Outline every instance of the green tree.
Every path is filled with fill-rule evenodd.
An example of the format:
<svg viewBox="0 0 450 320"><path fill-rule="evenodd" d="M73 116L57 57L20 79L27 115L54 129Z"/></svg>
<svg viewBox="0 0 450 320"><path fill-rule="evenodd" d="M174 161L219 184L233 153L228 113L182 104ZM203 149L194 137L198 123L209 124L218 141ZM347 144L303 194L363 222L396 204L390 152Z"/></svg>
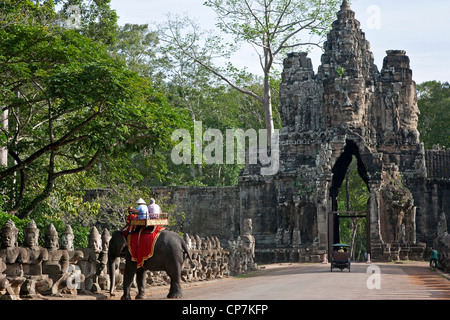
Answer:
<svg viewBox="0 0 450 320"><path fill-rule="evenodd" d="M99 43L110 45L114 44L116 41L116 34L118 17L116 12L110 6L111 0L97 0L93 1L89 0L54 0L55 5L61 6L61 10L58 12L60 20L65 27L72 29Z"/></svg>
<svg viewBox="0 0 450 320"><path fill-rule="evenodd" d="M149 80L127 69L123 63L111 57L102 43L88 38L74 30L68 30L51 23L51 18L43 23L36 23L32 16L17 23L12 22L19 14L16 7L11 7L2 17L0 33L0 84L2 113L8 115L8 125L1 128L0 146L9 153L9 161L0 171L1 188L4 192L4 204L9 212L25 219L51 195L58 180L66 176L80 173L94 168L100 176L107 169L111 169L116 161L129 162L128 156L139 149L160 147L167 148L170 144L171 128L183 127L182 113L174 110L167 104L164 96L153 88ZM27 2L28 7L22 7L25 16L41 7L31 2ZM95 168L96 162L105 165Z"/></svg>
<svg viewBox="0 0 450 320"><path fill-rule="evenodd" d="M435 145L440 145L447 150L450 146L450 130L449 126L450 120L450 84L447 82L442 83L438 81L428 81L417 85L418 97L418 104L420 112L418 129L420 133L421 140L427 149L431 149Z"/></svg>
<svg viewBox="0 0 450 320"><path fill-rule="evenodd" d="M124 60L129 68L136 71L141 75L152 79L156 87L162 90L167 97L169 103L177 109L190 115L190 129L193 136L193 121L203 121L204 132L210 128L218 129L224 132L229 128L239 128L248 127L258 129L264 127L264 114L259 105L252 99L231 89L219 81L210 73L194 61L165 45L156 46L159 42L159 34L149 30L147 25L126 25L118 29L117 36L117 43L109 47L113 56ZM140 173L142 180L142 185L228 185L237 183L237 177L242 167L241 165L175 165L169 161L164 175L157 177L150 177L147 163L149 159L159 158L164 159L170 158L171 150L160 150L156 152L142 152L133 156L135 167L130 169ZM247 86L256 92L262 92L259 79L250 74L242 74L240 80L243 86Z"/></svg>
<svg viewBox="0 0 450 320"><path fill-rule="evenodd" d="M128 68L142 76L152 79L155 77L154 73L155 65L156 51L158 40L156 33L149 30L148 24L141 25L133 24L126 24L123 26L119 26L116 32L116 42L108 47L114 57L121 58L125 60Z"/></svg>

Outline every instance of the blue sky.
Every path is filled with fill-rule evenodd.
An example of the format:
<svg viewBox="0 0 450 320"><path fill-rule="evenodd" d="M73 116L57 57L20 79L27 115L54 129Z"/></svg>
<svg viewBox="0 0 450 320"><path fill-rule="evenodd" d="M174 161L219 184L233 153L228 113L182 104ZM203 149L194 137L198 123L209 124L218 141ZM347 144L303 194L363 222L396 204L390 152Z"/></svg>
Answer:
<svg viewBox="0 0 450 320"><path fill-rule="evenodd" d="M406 51L411 60L411 68L413 72L413 79L418 83L431 80L450 81L450 0L431 0L427 1L411 0L353 0L351 6L361 24L361 28L366 34L366 39L370 42L376 65L381 69L386 50L395 49L401 49ZM203 6L204 0L111 0L111 7L117 11L119 18L119 24L131 23L140 24L162 22L166 20L166 13L181 14L187 13L191 17L197 19L199 24L205 29L212 29L215 25L215 13L210 8ZM233 62L238 66L247 66L250 71L260 74L260 67L255 55L251 50L243 50L233 57ZM316 71L320 62L321 50L315 50L310 54Z"/></svg>

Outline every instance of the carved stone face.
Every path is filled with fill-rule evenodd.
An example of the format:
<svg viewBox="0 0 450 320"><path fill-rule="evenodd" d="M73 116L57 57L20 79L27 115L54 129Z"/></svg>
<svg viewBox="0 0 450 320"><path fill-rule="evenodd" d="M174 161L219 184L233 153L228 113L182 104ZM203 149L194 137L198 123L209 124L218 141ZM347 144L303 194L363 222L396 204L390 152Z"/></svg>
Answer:
<svg viewBox="0 0 450 320"><path fill-rule="evenodd" d="M46 240L46 244L47 248L51 250L54 249L58 249L58 236L56 235L47 235Z"/></svg>
<svg viewBox="0 0 450 320"><path fill-rule="evenodd" d="M73 250L73 242L74 236L71 234L66 234L66 233L62 235L61 240L61 245L62 249L71 250Z"/></svg>
<svg viewBox="0 0 450 320"><path fill-rule="evenodd" d="M26 230L25 237L25 246L31 248L40 246L39 245L38 241L39 235L39 231L33 230Z"/></svg>
<svg viewBox="0 0 450 320"><path fill-rule="evenodd" d="M330 108L329 112L332 116L332 125L340 125L346 123L353 123L358 124L362 122L365 109L365 88L363 82L356 80L338 80L334 88L334 94L328 98L330 98Z"/></svg>
<svg viewBox="0 0 450 320"><path fill-rule="evenodd" d="M102 239L99 237L91 237L89 241L89 247L93 249L97 253L101 252L102 248Z"/></svg>
<svg viewBox="0 0 450 320"><path fill-rule="evenodd" d="M103 251L108 251L109 245L109 239L102 238L102 248L100 248L101 251L103 247Z"/></svg>
<svg viewBox="0 0 450 320"><path fill-rule="evenodd" d="M1 247L4 248L10 248L15 247L16 240L16 236L13 231L9 228L6 228L2 230L1 239Z"/></svg>

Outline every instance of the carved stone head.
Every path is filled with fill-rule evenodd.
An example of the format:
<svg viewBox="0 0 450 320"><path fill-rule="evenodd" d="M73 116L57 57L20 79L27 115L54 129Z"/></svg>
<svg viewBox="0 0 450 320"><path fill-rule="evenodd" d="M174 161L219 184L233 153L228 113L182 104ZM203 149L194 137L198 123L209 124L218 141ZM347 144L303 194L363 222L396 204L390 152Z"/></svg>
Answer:
<svg viewBox="0 0 450 320"><path fill-rule="evenodd" d="M102 248L102 241L101 236L96 227L92 227L89 238L89 248L94 249L95 252L97 253L101 252Z"/></svg>
<svg viewBox="0 0 450 320"><path fill-rule="evenodd" d="M111 238L109 231L106 229L104 229L101 239L102 239L102 251L107 252L109 247L109 242Z"/></svg>
<svg viewBox="0 0 450 320"><path fill-rule="evenodd" d="M17 240L18 230L15 225L13 221L10 219L6 221L1 230L1 248L5 249L8 248L16 247L17 245Z"/></svg>
<svg viewBox="0 0 450 320"><path fill-rule="evenodd" d="M244 219L243 234L250 234L254 233L251 231L253 230L252 225L252 219Z"/></svg>
<svg viewBox="0 0 450 320"><path fill-rule="evenodd" d="M45 247L51 251L51 250L55 250L59 248L59 237L56 229L53 224L50 224L47 229L45 235Z"/></svg>
<svg viewBox="0 0 450 320"><path fill-rule="evenodd" d="M40 232L36 225L35 221L33 220L32 219L24 229L24 239L25 247L31 248L34 249L38 247L39 247L39 234Z"/></svg>
<svg viewBox="0 0 450 320"><path fill-rule="evenodd" d="M61 248L63 249L70 250L74 250L74 246L73 243L74 239L74 235L72 229L70 225L67 225L65 230L61 237Z"/></svg>

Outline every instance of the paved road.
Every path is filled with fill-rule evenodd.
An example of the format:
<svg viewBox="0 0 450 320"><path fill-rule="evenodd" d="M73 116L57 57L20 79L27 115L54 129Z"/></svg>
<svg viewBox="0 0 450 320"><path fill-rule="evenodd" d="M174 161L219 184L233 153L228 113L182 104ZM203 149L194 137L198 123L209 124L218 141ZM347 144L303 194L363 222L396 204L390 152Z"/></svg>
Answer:
<svg viewBox="0 0 450 320"><path fill-rule="evenodd" d="M189 300L318 300L326 299L357 300L428 299L450 299L450 281L427 268L427 263L410 263L406 264L376 264L371 267L379 273L367 273L369 265L363 264L352 264L352 270L336 271L330 272L330 266L319 264L294 264L272 265L247 277L239 278L230 278L192 284L184 284L184 299ZM147 290L148 299L164 299L167 294L167 288L155 288Z"/></svg>
<svg viewBox="0 0 450 320"><path fill-rule="evenodd" d="M396 318L415 318L426 309L415 301L404 308L397 302L388 309L383 309L378 303L360 311L344 305L306 301L292 301L296 300L331 300L336 299L349 301L355 307L354 300L415 300L450 300L450 280L430 271L426 263L410 263L406 264L376 264L379 268L379 274L367 274L367 264L353 264L351 272L345 271L330 272L330 266L319 264L293 264L273 265L244 277L183 284L184 300L167 300L168 286L147 288L147 300L165 300L126 303L86 304L90 317L97 313L99 317L104 317L106 312L112 312L116 318L128 317L137 311L142 312L149 310L161 310L168 319L278 319L289 317L301 318L306 317L326 318L329 316L334 319L337 305L343 318L352 316L374 317L378 314L383 317ZM77 295L76 300L109 299L107 291L100 294L88 296ZM47 300L67 300L67 298L43 297ZM119 300L122 292L118 291L113 300ZM310 310L308 314L297 311ZM73 304L68 304L67 308L73 308ZM35 312L35 308L29 308L30 312Z"/></svg>

